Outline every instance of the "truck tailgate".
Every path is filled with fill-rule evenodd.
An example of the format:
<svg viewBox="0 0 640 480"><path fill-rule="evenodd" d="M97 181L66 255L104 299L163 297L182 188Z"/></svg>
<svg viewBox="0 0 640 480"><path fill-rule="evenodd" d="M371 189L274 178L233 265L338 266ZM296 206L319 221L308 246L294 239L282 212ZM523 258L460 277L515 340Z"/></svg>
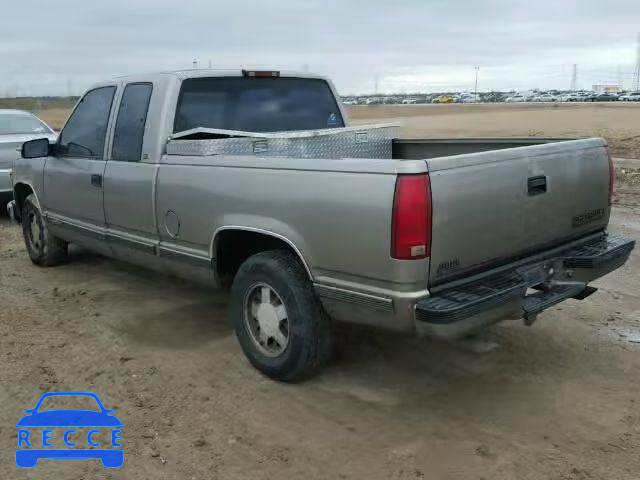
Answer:
<svg viewBox="0 0 640 480"><path fill-rule="evenodd" d="M609 210L609 162L605 142L601 139L589 139L438 158L427 160L431 182L433 214L431 255L429 283L435 285L478 270L484 270L602 229L608 224Z"/></svg>

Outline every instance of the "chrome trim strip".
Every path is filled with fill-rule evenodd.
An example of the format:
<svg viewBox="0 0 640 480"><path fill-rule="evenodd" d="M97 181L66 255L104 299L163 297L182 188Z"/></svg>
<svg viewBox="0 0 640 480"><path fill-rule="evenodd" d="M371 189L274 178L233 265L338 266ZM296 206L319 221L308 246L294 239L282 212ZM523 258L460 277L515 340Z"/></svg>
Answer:
<svg viewBox="0 0 640 480"><path fill-rule="evenodd" d="M170 248L164 245L159 245L159 256L162 258L188 263L194 266L210 269L212 266L210 259L205 257L191 254Z"/></svg>
<svg viewBox="0 0 640 480"><path fill-rule="evenodd" d="M75 224L64 222L59 221L55 219L48 218L48 220L52 225L56 225L74 231L78 234L89 237L106 241L105 233L88 228Z"/></svg>
<svg viewBox="0 0 640 480"><path fill-rule="evenodd" d="M93 225L85 224L84 222L76 221L60 215L48 212L45 215L46 220L53 225L61 226L75 230L83 235L106 240L106 232L104 228Z"/></svg>
<svg viewBox="0 0 640 480"><path fill-rule="evenodd" d="M107 230L106 235L107 241L110 242L117 243L125 247L145 253L153 255L156 255L157 250L156 245L150 242L146 242L136 239L131 238L127 238L127 234L123 233L116 234Z"/></svg>
<svg viewBox="0 0 640 480"><path fill-rule="evenodd" d="M151 196L152 196L151 200L152 204L152 216L153 214L152 222L158 236L160 236L160 232L158 223L157 208L157 183L159 172L159 164L155 164L154 167L152 189Z"/></svg>
<svg viewBox="0 0 640 480"><path fill-rule="evenodd" d="M152 255L156 255L157 247L155 243L151 240L146 241L129 234L125 232L113 231L106 228L96 226L73 220L63 216L47 212L46 217L47 221L54 225L60 226L74 230L83 235L101 239L107 242L114 242L126 247Z"/></svg>
<svg viewBox="0 0 640 480"><path fill-rule="evenodd" d="M84 235L91 236L102 239L108 242L116 242L126 247L152 255L156 255L169 260L174 260L190 264L198 267L212 269L212 264L209 258L189 252L179 246L158 245L152 241L147 241L137 238L125 232L115 232L97 227L92 227L71 220L65 217L54 214L47 214L47 221L55 225L61 225L66 228L70 228L76 230Z"/></svg>
<svg viewBox="0 0 640 480"><path fill-rule="evenodd" d="M390 313L394 313L394 307L393 300L389 298L372 295L318 284L313 284L318 296L332 300L351 303L367 308Z"/></svg>

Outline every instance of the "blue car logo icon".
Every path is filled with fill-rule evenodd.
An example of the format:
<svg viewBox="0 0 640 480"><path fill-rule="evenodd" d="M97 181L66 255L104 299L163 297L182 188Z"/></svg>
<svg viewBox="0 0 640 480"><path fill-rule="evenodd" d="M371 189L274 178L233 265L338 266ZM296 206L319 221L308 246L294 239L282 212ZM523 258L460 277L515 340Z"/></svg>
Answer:
<svg viewBox="0 0 640 480"><path fill-rule="evenodd" d="M39 459L100 459L104 467L111 468L118 468L122 466L124 459L124 454L119 442L122 423L114 414L114 410L105 408L96 394L90 392L70 391L44 393L40 398L34 408L25 410L26 415L19 420L16 425L19 429L18 434L18 448L15 453L15 461L17 466L23 468L30 468L35 467ZM60 409L40 411L43 401L50 397L89 397L95 400L100 410L68 409ZM110 437L109 448L98 448L103 446L95 439L102 429L110 429ZM62 439L66 448L53 448L52 440L53 432L64 427ZM77 428L91 428L86 435L78 435ZM42 438L32 433L35 427L42 428ZM73 448L78 444L82 445L84 440L89 448Z"/></svg>

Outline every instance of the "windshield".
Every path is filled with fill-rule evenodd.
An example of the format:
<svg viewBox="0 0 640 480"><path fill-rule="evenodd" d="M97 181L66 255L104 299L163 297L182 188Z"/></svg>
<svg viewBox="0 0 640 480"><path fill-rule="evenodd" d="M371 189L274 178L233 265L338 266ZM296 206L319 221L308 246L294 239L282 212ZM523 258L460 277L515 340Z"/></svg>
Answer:
<svg viewBox="0 0 640 480"><path fill-rule="evenodd" d="M9 113L5 114L0 114L0 135L15 134L44 133L51 133L49 128L42 122L32 115L17 113Z"/></svg>
<svg viewBox="0 0 640 480"><path fill-rule="evenodd" d="M300 130L336 128L344 126L344 122L331 89L325 81L317 79L289 78L284 77L270 78L219 77L186 79L182 85L174 126L174 133L198 127L202 127L257 132L270 132Z"/></svg>

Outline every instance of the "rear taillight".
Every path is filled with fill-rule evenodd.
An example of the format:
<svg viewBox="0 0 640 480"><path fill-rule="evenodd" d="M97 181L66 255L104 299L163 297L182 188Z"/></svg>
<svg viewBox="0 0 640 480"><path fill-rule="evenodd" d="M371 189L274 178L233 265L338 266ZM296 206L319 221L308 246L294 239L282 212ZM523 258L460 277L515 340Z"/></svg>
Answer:
<svg viewBox="0 0 640 480"><path fill-rule="evenodd" d="M399 175L396 181L392 220L391 257L405 260L420 259L430 256L431 248L431 236L432 208L430 182L428 175L423 174L419 175Z"/></svg>
<svg viewBox="0 0 640 480"><path fill-rule="evenodd" d="M616 174L615 167L608 145L606 148L608 156L609 168L609 205L612 205L613 196L615 192L615 186Z"/></svg>

